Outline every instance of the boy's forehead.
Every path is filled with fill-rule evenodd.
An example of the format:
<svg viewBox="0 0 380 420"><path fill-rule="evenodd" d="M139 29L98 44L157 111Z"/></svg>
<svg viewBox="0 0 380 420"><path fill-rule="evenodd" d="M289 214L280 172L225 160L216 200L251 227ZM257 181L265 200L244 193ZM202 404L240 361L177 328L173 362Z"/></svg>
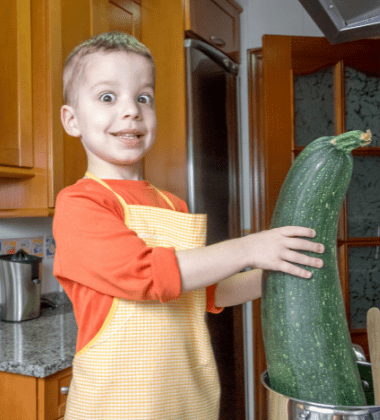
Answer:
<svg viewBox="0 0 380 420"><path fill-rule="evenodd" d="M139 73L144 69L146 74L153 73L153 66L148 58L134 52L118 51L107 52L99 51L86 56L83 65L84 76L87 78L94 79L106 75L110 78L117 76L127 76L133 73Z"/></svg>

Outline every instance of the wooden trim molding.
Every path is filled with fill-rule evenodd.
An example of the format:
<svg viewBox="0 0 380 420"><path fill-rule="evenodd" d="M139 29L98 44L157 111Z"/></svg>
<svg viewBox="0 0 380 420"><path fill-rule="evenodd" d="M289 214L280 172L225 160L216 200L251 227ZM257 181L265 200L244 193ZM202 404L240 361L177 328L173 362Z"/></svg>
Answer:
<svg viewBox="0 0 380 420"><path fill-rule="evenodd" d="M264 135L265 130L264 119L264 98L263 75L263 57L261 49L249 49L247 59L248 67L249 106L250 160L250 169L252 214L251 217L252 222L251 233L257 232L266 228L266 222L265 215L266 209L265 205L266 191L265 184L266 174L265 163L266 157ZM253 320L253 329L252 342L254 354L254 376L255 388L254 392L255 410L255 419L260 420L266 419L266 405L267 407L266 395L263 386L256 386L262 382L260 378L262 373L266 368L265 354L262 337L261 318L261 300L258 299L252 302Z"/></svg>
<svg viewBox="0 0 380 420"><path fill-rule="evenodd" d="M250 187L252 208L252 219L251 233L257 232L265 228L265 156L264 133L264 117L263 94L263 76L262 53L262 49L252 49L248 51L247 63L248 61L248 78L249 100L249 108L250 122L249 126L250 146L250 174L249 178L251 183Z"/></svg>
<svg viewBox="0 0 380 420"><path fill-rule="evenodd" d="M293 157L293 121L294 105L290 99L292 95L293 73L291 64L292 42L292 37L270 36L264 36L262 50L248 50L249 81L250 153L252 176L252 218L253 222L252 231L256 232L269 228L273 211L283 182L292 163ZM267 401L265 388L261 383L261 375L266 369L265 353L262 335L260 299L253 302L253 338L254 360L255 396L255 420L263 420L267 419Z"/></svg>

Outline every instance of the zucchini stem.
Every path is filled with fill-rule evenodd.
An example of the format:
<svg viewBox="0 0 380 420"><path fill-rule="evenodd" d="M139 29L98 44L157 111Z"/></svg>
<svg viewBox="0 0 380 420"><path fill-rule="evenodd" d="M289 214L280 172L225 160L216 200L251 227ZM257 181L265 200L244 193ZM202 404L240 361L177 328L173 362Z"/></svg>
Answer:
<svg viewBox="0 0 380 420"><path fill-rule="evenodd" d="M365 146L371 143L372 135L370 130L363 132L359 130L350 131L339 135L329 142L339 150L343 151L345 153L350 153L354 149L360 146Z"/></svg>

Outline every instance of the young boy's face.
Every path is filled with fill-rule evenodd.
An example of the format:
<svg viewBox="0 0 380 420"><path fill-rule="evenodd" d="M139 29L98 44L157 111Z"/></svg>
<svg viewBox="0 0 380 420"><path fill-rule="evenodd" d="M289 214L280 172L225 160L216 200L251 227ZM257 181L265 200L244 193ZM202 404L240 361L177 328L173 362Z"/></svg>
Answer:
<svg viewBox="0 0 380 420"><path fill-rule="evenodd" d="M157 125L154 102L154 79L153 66L147 58L139 54L120 51L107 53L98 52L88 55L85 59L84 77L76 93L74 106L65 105L62 109L62 118L63 124L69 135L80 136L88 157L88 170L95 172L100 166L103 175L107 175L107 167L111 175L115 166L128 166L132 175L141 168L141 161L154 143Z"/></svg>

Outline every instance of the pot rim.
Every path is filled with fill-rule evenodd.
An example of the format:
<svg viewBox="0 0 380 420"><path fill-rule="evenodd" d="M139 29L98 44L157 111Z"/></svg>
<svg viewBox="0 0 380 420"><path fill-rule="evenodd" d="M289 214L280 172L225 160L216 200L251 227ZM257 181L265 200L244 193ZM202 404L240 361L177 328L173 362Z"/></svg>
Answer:
<svg viewBox="0 0 380 420"><path fill-rule="evenodd" d="M380 412L380 406L375 405L355 406L337 406L319 403L309 402L298 399L281 394L271 388L269 384L269 375L266 369L261 375L261 382L265 388L269 391L274 393L282 397L290 400L300 405L302 409L307 410L312 410L319 413L341 415L362 415L371 412L371 413ZM359 361L358 364L367 366L371 366L371 363L367 362Z"/></svg>

